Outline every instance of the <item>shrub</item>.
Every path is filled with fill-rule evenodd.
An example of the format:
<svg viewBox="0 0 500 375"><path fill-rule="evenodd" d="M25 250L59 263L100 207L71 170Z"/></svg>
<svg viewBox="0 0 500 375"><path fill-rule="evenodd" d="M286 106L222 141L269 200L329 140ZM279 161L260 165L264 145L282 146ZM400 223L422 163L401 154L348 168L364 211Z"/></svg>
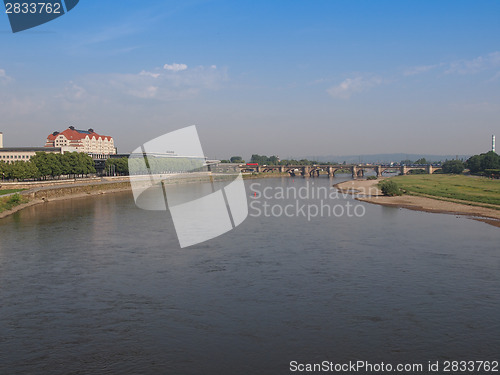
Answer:
<svg viewBox="0 0 500 375"><path fill-rule="evenodd" d="M16 193L16 194L6 197L0 197L0 212L2 212L6 210L10 210L14 207L20 204L25 203L29 200L25 197L21 196L20 194Z"/></svg>
<svg viewBox="0 0 500 375"><path fill-rule="evenodd" d="M368 180L377 180L377 176L369 176L365 179Z"/></svg>
<svg viewBox="0 0 500 375"><path fill-rule="evenodd" d="M500 169L485 169L484 171L484 175L488 177L496 178L500 178Z"/></svg>
<svg viewBox="0 0 500 375"><path fill-rule="evenodd" d="M8 203L15 204L20 203L21 201L21 196L17 193L13 195L9 198Z"/></svg>
<svg viewBox="0 0 500 375"><path fill-rule="evenodd" d="M384 180L379 183L379 186L383 194L387 196L397 196L402 195L402 193L397 183L391 180Z"/></svg>

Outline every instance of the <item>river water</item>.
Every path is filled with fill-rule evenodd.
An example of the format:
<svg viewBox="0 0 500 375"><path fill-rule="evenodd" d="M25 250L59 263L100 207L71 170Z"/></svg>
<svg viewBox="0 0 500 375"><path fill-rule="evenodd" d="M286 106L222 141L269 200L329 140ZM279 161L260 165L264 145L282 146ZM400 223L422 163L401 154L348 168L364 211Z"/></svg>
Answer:
<svg viewBox="0 0 500 375"><path fill-rule="evenodd" d="M274 196L283 187L327 187L346 178L283 178L246 181L251 214L239 227L217 238L181 250L168 212L143 211L136 207L130 192L47 203L29 208L0 220L0 374L290 374L290 362L311 363L326 361L341 363L353 360L392 363L424 363L449 360L500 360L500 228L452 215L419 212L358 202L347 196L326 202L357 207L357 215L305 217L295 211L277 218L257 211L266 201L271 207L294 203L294 198ZM320 199L310 197L300 202L319 206Z"/></svg>

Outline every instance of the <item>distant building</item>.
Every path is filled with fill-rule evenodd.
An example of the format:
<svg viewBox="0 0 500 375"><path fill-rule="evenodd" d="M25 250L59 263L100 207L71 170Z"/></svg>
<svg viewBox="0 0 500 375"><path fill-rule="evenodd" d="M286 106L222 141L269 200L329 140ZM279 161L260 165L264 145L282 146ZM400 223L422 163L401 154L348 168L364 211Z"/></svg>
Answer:
<svg viewBox="0 0 500 375"><path fill-rule="evenodd" d="M45 147L70 147L76 149L76 151L86 153L96 158L105 158L117 153L117 151L114 145L114 139L110 136L105 136L97 134L93 129L81 130L75 129L72 125L69 128L61 132L56 131L47 136Z"/></svg>
<svg viewBox="0 0 500 375"><path fill-rule="evenodd" d="M54 147L56 148L48 147L9 147L7 148L0 148L0 160L10 164L14 163L16 161L28 161L38 152L42 152L64 154L62 153L75 151L75 149L68 147Z"/></svg>

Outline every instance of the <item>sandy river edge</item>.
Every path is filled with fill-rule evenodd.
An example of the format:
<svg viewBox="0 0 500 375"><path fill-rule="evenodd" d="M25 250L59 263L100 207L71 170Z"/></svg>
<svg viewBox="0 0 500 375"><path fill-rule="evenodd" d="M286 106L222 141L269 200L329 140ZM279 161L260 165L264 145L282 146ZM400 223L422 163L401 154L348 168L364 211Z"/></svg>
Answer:
<svg viewBox="0 0 500 375"><path fill-rule="evenodd" d="M380 180L350 180L334 185L340 192L354 192L359 195L355 198L360 201L387 206L397 207L426 212L459 215L463 215L495 226L500 227L500 211L483 207L474 206L424 197L407 195L398 196L392 197L384 196L378 188L377 185Z"/></svg>

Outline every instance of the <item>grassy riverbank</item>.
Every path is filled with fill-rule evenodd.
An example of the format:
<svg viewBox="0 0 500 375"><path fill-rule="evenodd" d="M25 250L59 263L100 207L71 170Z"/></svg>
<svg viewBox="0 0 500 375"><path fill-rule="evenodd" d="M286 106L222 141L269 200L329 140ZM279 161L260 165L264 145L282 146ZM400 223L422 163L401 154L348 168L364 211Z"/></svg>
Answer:
<svg viewBox="0 0 500 375"><path fill-rule="evenodd" d="M0 198L0 213L1 213L5 211L11 210L15 207L28 202L28 198L19 194L15 194L7 197Z"/></svg>
<svg viewBox="0 0 500 375"><path fill-rule="evenodd" d="M408 175L406 176L398 176L391 178L402 189L408 194L413 195L433 197L470 204L486 205L496 207L500 210L500 180L493 180L485 178L460 175Z"/></svg>
<svg viewBox="0 0 500 375"><path fill-rule="evenodd" d="M6 189L4 190L0 190L0 196L19 192L26 190L27 189Z"/></svg>

